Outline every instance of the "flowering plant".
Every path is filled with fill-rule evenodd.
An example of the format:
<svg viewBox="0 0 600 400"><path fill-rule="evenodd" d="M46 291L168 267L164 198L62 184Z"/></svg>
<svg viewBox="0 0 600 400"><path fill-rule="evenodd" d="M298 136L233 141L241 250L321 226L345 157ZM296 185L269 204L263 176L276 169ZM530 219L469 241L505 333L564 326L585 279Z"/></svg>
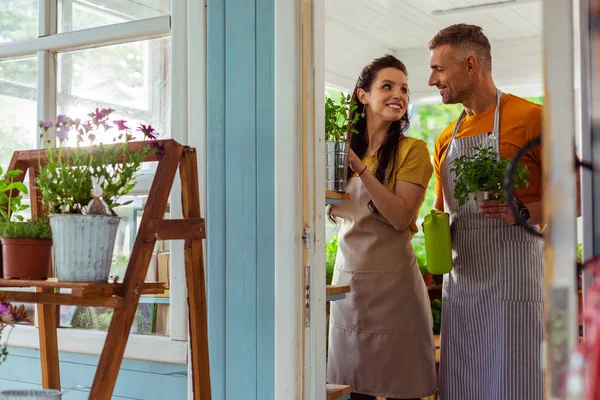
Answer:
<svg viewBox="0 0 600 400"><path fill-rule="evenodd" d="M0 337L7 326L14 326L15 322L27 321L29 320L26 309L23 305L16 307L12 305L6 301L6 297L0 291ZM5 361L8 354L6 344L0 344L0 364Z"/></svg>
<svg viewBox="0 0 600 400"><path fill-rule="evenodd" d="M136 184L137 174L146 155L150 152L157 152L160 157L164 150L156 141L158 135L152 126L140 124L136 131L143 133L144 144L139 152L127 152L128 143L134 140L134 135L124 119L110 122L109 118L114 109L97 109L88 114L90 118L84 121L63 115L57 116L56 121L40 121L39 126L42 131L42 137L47 144L47 164L40 167L39 175L36 181L41 192L43 204L50 213L61 214L69 213L76 214L88 214L88 206L93 198L93 182L102 182L102 199L107 206L107 212L115 216L113 209L131 202L119 203L119 198L131 191ZM59 147L55 149L48 137L48 130L56 128L56 136L59 141ZM107 137L113 132L112 145L96 142L100 135ZM76 140L76 147L66 147L70 140Z"/></svg>

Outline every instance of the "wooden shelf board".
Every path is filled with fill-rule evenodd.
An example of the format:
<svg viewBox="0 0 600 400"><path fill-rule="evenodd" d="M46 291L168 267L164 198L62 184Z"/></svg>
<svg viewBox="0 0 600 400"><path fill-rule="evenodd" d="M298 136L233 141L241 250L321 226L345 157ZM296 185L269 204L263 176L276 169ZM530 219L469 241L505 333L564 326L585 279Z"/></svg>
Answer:
<svg viewBox="0 0 600 400"><path fill-rule="evenodd" d="M334 400L342 398L347 398L351 392L351 386L347 385L335 385L327 384L327 394L326 399L329 400Z"/></svg>
<svg viewBox="0 0 600 400"><path fill-rule="evenodd" d="M350 291L350 286L348 285L340 285L336 286L332 285L327 285L326 288L326 296L330 296L343 294L351 292Z"/></svg>
<svg viewBox="0 0 600 400"><path fill-rule="evenodd" d="M115 283L105 282L71 282L59 281L55 278L50 278L46 280L40 280L0 279L0 287L12 288L23 287L32 287L62 289L72 289L72 296L81 297L90 295L107 297L120 294L122 287L122 282ZM140 290L140 294L162 294L165 290L165 285L161 282L148 282L143 284Z"/></svg>
<svg viewBox="0 0 600 400"><path fill-rule="evenodd" d="M350 197L349 193L343 193L326 190L326 197L327 199L340 200L346 200L350 199Z"/></svg>
<svg viewBox="0 0 600 400"><path fill-rule="evenodd" d="M9 302L43 304L66 305L71 305L89 307L97 307L120 308L123 303L123 298L118 296L92 296L92 295L80 297L69 294L64 294L47 292L48 289L41 289L47 291L40 292L6 291L1 291Z"/></svg>

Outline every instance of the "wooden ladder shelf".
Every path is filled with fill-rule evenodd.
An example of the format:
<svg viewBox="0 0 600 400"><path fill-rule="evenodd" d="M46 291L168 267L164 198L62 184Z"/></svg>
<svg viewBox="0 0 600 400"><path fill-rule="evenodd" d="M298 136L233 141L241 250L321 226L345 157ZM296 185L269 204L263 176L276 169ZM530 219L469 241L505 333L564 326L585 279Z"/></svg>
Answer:
<svg viewBox="0 0 600 400"><path fill-rule="evenodd" d="M0 280L0 287L36 287L36 292L3 291L11 301L37 303L43 388L61 390L57 336L57 309L59 304L70 305L112 307L114 312L89 396L93 400L109 400L113 392L141 294L164 294L164 284L144 282L156 241L180 239L185 240L184 253L189 309L191 359L194 400L211 400L207 326L207 310L202 241L205 237L205 224L201 217L196 152L194 148L183 146L173 140L159 140L159 144L164 147L164 154L160 158L154 153L148 155L144 161L158 161L157 170L147 200L124 279L122 283L96 283L64 282L50 279L46 281ZM39 171L39 165L47 162L46 150L15 151L8 170L18 169L24 171L17 180L23 182L25 170L29 172L32 216L40 217L43 213L40 194L34 183ZM163 220L171 190L178 168L181 180L183 220ZM128 152L140 151L145 144L141 142L131 142L128 146ZM71 288L71 294L55 293L61 288Z"/></svg>

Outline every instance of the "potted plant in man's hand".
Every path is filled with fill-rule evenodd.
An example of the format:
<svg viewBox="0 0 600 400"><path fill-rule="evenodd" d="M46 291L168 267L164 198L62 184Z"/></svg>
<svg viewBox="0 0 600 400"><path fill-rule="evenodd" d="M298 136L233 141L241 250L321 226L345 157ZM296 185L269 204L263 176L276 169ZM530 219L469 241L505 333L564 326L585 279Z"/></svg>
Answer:
<svg viewBox="0 0 600 400"><path fill-rule="evenodd" d="M504 201L504 190L503 183L505 175L510 163L509 159L500 157L497 151L491 146L486 144L473 147L475 151L473 156L462 156L454 160L452 163L451 171L456 174L454 193L454 197L462 207L469 200L473 212L478 211L477 202L481 200L496 199L503 203ZM528 186L529 172L527 166L519 165L513 178L513 188L520 189Z"/></svg>
<svg viewBox="0 0 600 400"><path fill-rule="evenodd" d="M347 176L349 145L347 141L347 132L358 133L358 131L351 127L359 120L359 115L356 111L358 107L355 101L351 101L351 96L341 93L340 101L336 103L330 97L326 97L325 102L325 134L327 145L327 189L336 192L345 192ZM352 112L354 117L349 118Z"/></svg>
<svg viewBox="0 0 600 400"><path fill-rule="evenodd" d="M52 245L50 225L46 219L36 221L26 220L19 213L28 209L28 205L22 204L22 195L28 193L27 187L23 183L14 181L16 177L22 174L22 170L10 170L0 178L0 238L2 244L3 278L8 279L17 279L38 280L47 279L49 270ZM3 170L0 166L0 176Z"/></svg>

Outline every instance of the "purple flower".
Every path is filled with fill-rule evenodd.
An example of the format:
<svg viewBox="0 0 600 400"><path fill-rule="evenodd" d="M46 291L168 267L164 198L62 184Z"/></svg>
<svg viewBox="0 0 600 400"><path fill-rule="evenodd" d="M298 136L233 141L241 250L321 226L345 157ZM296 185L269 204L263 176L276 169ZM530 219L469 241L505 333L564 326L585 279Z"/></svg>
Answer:
<svg viewBox="0 0 600 400"><path fill-rule="evenodd" d="M96 121L100 120L104 117L102 112L97 108L93 111L89 113L88 114L89 117Z"/></svg>
<svg viewBox="0 0 600 400"><path fill-rule="evenodd" d="M57 138L61 141L65 140L68 138L68 134L70 130L70 127L67 125L60 125L57 130Z"/></svg>
<svg viewBox="0 0 600 400"><path fill-rule="evenodd" d="M137 131L139 131L143 132L145 137L153 140L157 139L157 135L152 133L155 132L154 128L151 127L151 125L146 126L146 125L140 123L140 125L137 129Z"/></svg>
<svg viewBox="0 0 600 400"><path fill-rule="evenodd" d="M54 126L54 124L52 121L46 120L48 121L40 121L39 123L39 127L45 130L46 130Z"/></svg>
<svg viewBox="0 0 600 400"><path fill-rule="evenodd" d="M113 111L114 113L114 109L110 109L110 108L108 109L102 109L100 112L100 113L104 119L105 118L108 117Z"/></svg>
<svg viewBox="0 0 600 400"><path fill-rule="evenodd" d="M130 128L125 125L127 121L123 120L114 120L113 122L117 127L119 131L126 130L130 130Z"/></svg>
<svg viewBox="0 0 600 400"><path fill-rule="evenodd" d="M88 137L90 141L90 142L94 142L95 138L96 140L96 135L94 134L89 134Z"/></svg>
<svg viewBox="0 0 600 400"><path fill-rule="evenodd" d="M93 129L92 125L90 121L87 121L81 125L83 129L85 134L86 134Z"/></svg>
<svg viewBox="0 0 600 400"><path fill-rule="evenodd" d="M57 125L62 124L68 124L72 123L72 119L64 115L58 115L56 121L56 123Z"/></svg>
<svg viewBox="0 0 600 400"><path fill-rule="evenodd" d="M159 159L162 159L166 152L164 145L161 144L155 141L153 142L150 143L150 144L157 155Z"/></svg>

